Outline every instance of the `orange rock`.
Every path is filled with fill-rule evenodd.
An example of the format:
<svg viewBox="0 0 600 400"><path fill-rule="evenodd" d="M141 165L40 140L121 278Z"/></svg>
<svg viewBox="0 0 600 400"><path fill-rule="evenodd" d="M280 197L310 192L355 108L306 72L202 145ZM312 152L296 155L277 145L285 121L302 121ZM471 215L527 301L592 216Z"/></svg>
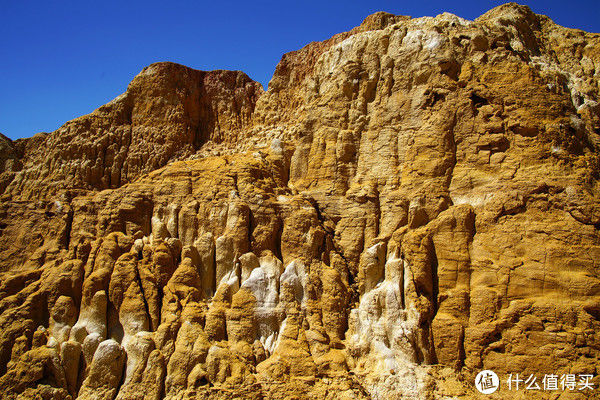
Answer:
<svg viewBox="0 0 600 400"><path fill-rule="evenodd" d="M200 72L172 63L152 64L135 77L124 94L91 114L70 121L54 132L15 141L0 137L0 394L6 398L97 398L116 399L250 398L474 398L472 379L484 367L504 376L510 373L591 373L597 388L600 359L600 181L599 35L560 27L525 7L511 3L495 8L472 22L450 14L415 19L378 12L353 29L283 56L266 91L239 71Z"/></svg>

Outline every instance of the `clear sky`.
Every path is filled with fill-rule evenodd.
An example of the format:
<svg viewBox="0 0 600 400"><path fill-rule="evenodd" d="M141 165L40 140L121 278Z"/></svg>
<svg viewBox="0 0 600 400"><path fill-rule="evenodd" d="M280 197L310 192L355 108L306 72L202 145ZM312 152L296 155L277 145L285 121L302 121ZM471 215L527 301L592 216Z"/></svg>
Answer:
<svg viewBox="0 0 600 400"><path fill-rule="evenodd" d="M472 2L428 0L397 1L307 0L293 2L243 1L125 1L76 1L0 0L0 132L13 139L30 136L41 131L53 131L68 120L90 112L125 91L128 83L144 66L159 61L172 61L202 70L221 69L242 70L266 87L283 53L298 49L309 42L322 40L360 24L364 17L378 10L415 17L432 16L447 11L468 19L473 19L504 1L481 0ZM526 3L537 13L545 14L561 25L600 33L600 0L537 0Z"/></svg>

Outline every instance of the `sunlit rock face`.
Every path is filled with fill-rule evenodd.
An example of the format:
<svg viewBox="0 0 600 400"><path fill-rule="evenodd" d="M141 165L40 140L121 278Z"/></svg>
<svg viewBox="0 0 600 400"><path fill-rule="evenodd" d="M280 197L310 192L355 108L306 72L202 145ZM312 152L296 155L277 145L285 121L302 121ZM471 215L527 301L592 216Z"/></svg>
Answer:
<svg viewBox="0 0 600 400"><path fill-rule="evenodd" d="M201 72L171 63L156 63L142 70L123 95L90 114L69 122L56 131L13 142L0 136L0 392L5 399L369 399L474 398L473 378L482 368L500 374L600 374L600 108L599 104L600 36L562 27L522 6L507 3L470 22L450 14L414 19L377 12L351 31L284 55L266 91L241 72Z"/></svg>

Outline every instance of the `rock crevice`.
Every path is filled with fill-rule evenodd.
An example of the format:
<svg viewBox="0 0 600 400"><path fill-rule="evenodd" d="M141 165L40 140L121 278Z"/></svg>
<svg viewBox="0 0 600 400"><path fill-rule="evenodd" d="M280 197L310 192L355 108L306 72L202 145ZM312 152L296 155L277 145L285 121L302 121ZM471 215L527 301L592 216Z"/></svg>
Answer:
<svg viewBox="0 0 600 400"><path fill-rule="evenodd" d="M599 105L600 35L560 27L525 7L511 3L495 8L472 22L447 13L434 17L413 18L376 12L353 30L282 56L267 90L238 71L198 71L172 63L154 63L135 77L124 94L90 114L66 123L60 129L15 142L0 135L0 392L4 398L84 399L289 398L474 398L473 378L483 368L500 374L589 373L597 378L600 361L600 230L600 109Z"/></svg>

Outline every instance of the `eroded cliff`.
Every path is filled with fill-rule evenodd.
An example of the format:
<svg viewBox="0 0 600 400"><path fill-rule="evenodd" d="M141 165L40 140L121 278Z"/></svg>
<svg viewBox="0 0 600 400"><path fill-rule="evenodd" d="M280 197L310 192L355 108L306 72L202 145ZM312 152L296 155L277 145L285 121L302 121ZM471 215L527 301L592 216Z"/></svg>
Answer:
<svg viewBox="0 0 600 400"><path fill-rule="evenodd" d="M523 6L507 3L470 22L450 14L414 19L377 12L351 31L284 55L266 91L241 72L201 72L171 63L152 64L137 75L124 94L90 114L69 122L56 131L13 142L0 136L0 390L5 398L122 399L246 398L251 399L474 398L472 377L483 368L499 373L600 373L600 104L600 35L560 27ZM596 392L575 392L567 394L587 399Z"/></svg>

